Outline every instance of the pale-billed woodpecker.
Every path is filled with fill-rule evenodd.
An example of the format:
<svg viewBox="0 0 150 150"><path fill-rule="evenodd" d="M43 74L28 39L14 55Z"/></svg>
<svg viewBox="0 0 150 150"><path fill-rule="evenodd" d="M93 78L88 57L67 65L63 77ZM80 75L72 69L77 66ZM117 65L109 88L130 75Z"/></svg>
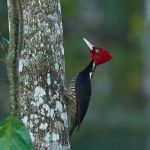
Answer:
<svg viewBox="0 0 150 150"><path fill-rule="evenodd" d="M81 123L84 118L87 111L90 99L91 93L91 81L93 74L94 71L97 66L106 62L112 59L112 57L110 53L106 50L103 48L96 47L94 46L88 41L84 38L83 39L87 45L88 46L91 58L91 60L88 66L80 72L73 78L67 90L65 96L66 94L68 104L68 108L69 124L69 134L71 138L71 136L75 128L78 127L79 130L79 128Z"/></svg>

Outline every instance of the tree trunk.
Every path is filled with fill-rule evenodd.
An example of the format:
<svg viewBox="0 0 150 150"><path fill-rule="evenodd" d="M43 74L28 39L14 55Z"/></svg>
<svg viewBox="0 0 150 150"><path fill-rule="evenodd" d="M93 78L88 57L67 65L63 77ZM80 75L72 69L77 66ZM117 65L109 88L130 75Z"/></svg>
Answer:
<svg viewBox="0 0 150 150"><path fill-rule="evenodd" d="M12 114L16 115L21 118L21 119L27 127L29 129L31 137L34 143L35 149L60 150L70 149L68 130L68 123L67 112L65 104L63 98L62 93L64 90L64 60L63 37L63 33L61 17L61 9L59 0L24 0L19 2L18 0L8 0L9 17L10 33L10 48L8 56L9 61L8 62L9 79L11 84L10 89L11 98Z"/></svg>

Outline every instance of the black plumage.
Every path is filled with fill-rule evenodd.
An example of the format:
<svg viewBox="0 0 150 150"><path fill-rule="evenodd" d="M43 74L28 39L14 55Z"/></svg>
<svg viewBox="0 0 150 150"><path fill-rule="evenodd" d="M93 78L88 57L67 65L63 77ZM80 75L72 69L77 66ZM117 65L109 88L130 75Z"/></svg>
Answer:
<svg viewBox="0 0 150 150"><path fill-rule="evenodd" d="M91 79L94 69L95 71L95 66L93 62L91 61L89 65L75 77L73 78L67 91L68 98L70 102L71 106L69 105L68 107L70 115L70 128L69 135L71 136L75 128L78 127L79 130L80 125L84 118L87 111L91 95Z"/></svg>

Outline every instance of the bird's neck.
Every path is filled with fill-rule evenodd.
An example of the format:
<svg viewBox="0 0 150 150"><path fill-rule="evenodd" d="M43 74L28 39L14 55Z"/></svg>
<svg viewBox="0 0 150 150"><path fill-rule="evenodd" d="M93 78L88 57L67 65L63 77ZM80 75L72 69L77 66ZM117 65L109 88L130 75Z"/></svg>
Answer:
<svg viewBox="0 0 150 150"><path fill-rule="evenodd" d="M91 80L95 69L97 66L92 60L87 67L81 72L87 74L91 77L90 78Z"/></svg>

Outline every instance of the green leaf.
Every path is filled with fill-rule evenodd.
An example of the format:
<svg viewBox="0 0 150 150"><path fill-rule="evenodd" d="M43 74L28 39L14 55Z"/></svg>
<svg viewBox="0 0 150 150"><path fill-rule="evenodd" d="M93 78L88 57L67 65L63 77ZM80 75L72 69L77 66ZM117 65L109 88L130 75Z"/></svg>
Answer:
<svg viewBox="0 0 150 150"><path fill-rule="evenodd" d="M12 117L8 117L8 118L0 127L0 150L31 150L33 149L33 145L28 131L24 124L14 117L10 116Z"/></svg>

